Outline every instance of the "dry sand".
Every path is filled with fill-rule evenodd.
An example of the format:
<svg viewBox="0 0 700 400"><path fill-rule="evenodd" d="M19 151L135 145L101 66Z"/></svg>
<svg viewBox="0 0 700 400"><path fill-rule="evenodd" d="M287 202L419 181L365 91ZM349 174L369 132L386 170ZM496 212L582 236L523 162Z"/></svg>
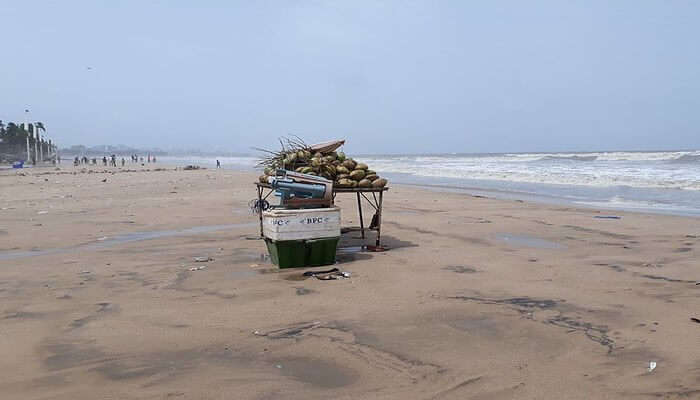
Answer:
<svg viewBox="0 0 700 400"><path fill-rule="evenodd" d="M384 243L392 249L383 253L352 253L340 255L338 267L353 274L350 279L331 281L301 278L301 271L280 271L266 261L255 217L248 211L248 201L255 197L254 175L222 170L154 171L96 168L94 174L66 165L57 170L0 171L0 391L2 399L555 399L700 399L700 325L689 318L700 317L700 222L697 218L620 213L622 220L597 219L598 211L475 197L396 185L385 196ZM357 220L354 197L338 195L344 221ZM343 238L341 246L358 244L357 233ZM208 263L194 263L196 256L212 257ZM658 364L653 372L646 371L650 360ZM207 265L204 270L188 271L194 265Z"/></svg>

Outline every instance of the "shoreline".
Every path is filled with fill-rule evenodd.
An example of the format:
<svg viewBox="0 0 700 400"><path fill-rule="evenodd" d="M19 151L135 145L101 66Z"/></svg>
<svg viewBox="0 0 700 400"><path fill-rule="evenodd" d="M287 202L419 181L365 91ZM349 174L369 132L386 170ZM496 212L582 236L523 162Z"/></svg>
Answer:
<svg viewBox="0 0 700 400"><path fill-rule="evenodd" d="M508 202L514 201L546 206L558 205L565 206L581 211L613 211L650 216L662 216L700 218L700 214L647 209L630 209L583 204L570 200L563 199L557 196L507 190L445 184L412 183L399 180L398 184L390 178L395 178L396 174L388 174L389 180L389 187L399 187L414 188L441 193L453 193L473 197ZM98 165L74 166L63 167L50 165L44 165L25 169L27 171L42 171L37 174L46 175L71 175L89 173L113 174L117 173L173 171L182 170L186 165L166 163L134 163L116 167ZM249 176L252 182L257 181L258 172L245 169L222 168L218 170ZM217 169L209 166L200 167L200 171L217 171ZM11 175L0 169L0 177ZM16 173L24 169L7 169ZM60 171L56 171L56 167L60 167Z"/></svg>
<svg viewBox="0 0 700 400"><path fill-rule="evenodd" d="M700 191L667 187L628 186L559 184L518 180L503 180L473 179L442 176L426 176L409 173L395 173L382 171L381 167L375 167L381 175L396 183L424 186L444 186L449 190L459 190L477 194L486 194L492 197L507 199L520 199L550 204L565 204L580 207L627 211L644 212L662 215L700 216ZM233 157L222 161L223 168L238 171L253 172L254 157ZM171 158L180 163L193 163L203 165L214 166L215 158L197 157ZM374 167L376 160L364 160Z"/></svg>

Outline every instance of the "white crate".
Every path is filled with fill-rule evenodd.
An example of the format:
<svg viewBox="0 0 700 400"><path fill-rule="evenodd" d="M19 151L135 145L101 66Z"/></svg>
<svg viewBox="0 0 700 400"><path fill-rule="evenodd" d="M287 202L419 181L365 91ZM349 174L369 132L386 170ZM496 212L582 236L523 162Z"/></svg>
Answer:
<svg viewBox="0 0 700 400"><path fill-rule="evenodd" d="M287 210L289 209L276 209L263 212L263 232L264 236L275 241L296 240L336 237L340 237L340 208L336 207L328 208L300 209Z"/></svg>

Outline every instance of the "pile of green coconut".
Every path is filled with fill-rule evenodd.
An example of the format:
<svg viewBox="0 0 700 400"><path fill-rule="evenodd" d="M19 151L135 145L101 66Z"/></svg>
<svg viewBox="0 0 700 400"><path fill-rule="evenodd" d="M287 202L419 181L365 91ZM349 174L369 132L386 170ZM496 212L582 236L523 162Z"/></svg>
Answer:
<svg viewBox="0 0 700 400"><path fill-rule="evenodd" d="M365 164L348 157L341 151L336 151L345 141L337 141L316 145L308 146L297 137L280 139L282 150L278 151L271 151L263 149L256 149L268 154L259 161L259 167L264 168L264 174L259 177L261 183L267 183L269 176L275 176L276 170L283 169L321 177L334 181L335 186L345 188L384 188L387 184L387 180L382 178Z"/></svg>

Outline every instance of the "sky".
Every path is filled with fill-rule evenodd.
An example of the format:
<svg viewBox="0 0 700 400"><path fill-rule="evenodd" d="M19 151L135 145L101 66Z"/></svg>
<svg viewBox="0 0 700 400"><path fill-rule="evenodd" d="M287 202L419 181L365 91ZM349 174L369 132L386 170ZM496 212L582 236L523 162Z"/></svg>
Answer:
<svg viewBox="0 0 700 400"><path fill-rule="evenodd" d="M51 138L61 145L126 144L131 146L249 152L252 147L277 148L277 137L296 134L310 143L338 138L347 139L346 150L352 153L440 153L700 149L700 2L675 0L561 1L280 1L0 0L2 31L0 38L0 120L22 121L28 108L30 121L43 121Z"/></svg>

